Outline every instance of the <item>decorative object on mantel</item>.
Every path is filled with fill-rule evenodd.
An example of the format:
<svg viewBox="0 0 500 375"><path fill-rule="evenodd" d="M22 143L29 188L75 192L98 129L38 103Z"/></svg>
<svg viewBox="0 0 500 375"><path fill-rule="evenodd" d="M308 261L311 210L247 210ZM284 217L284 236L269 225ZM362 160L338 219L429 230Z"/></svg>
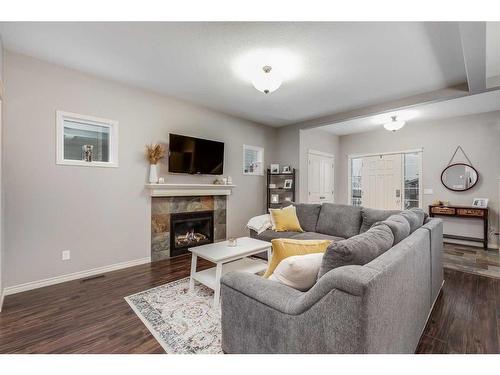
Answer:
<svg viewBox="0 0 500 375"><path fill-rule="evenodd" d="M158 180L159 185L160 184L164 184L165 182L165 181L164 177L159 177Z"/></svg>
<svg viewBox="0 0 500 375"><path fill-rule="evenodd" d="M446 168L441 172L441 183L448 189L456 192L467 191L476 185L479 179L479 175L476 169L472 165L470 160L460 145L455 150ZM453 163L453 160L459 150L462 152L468 163L458 162L460 163Z"/></svg>
<svg viewBox="0 0 500 375"><path fill-rule="evenodd" d="M150 163L150 167L149 182L152 183L157 183L158 181L157 165L158 161L164 157L166 153L166 149L164 145L160 144L151 144L146 146L147 152L147 157Z"/></svg>
<svg viewBox="0 0 500 375"><path fill-rule="evenodd" d="M435 200L432 205L435 206L447 206L451 203L448 201Z"/></svg>
<svg viewBox="0 0 500 375"><path fill-rule="evenodd" d="M474 207L483 208L487 208L488 206L489 199L487 198L474 198L473 201L472 206Z"/></svg>

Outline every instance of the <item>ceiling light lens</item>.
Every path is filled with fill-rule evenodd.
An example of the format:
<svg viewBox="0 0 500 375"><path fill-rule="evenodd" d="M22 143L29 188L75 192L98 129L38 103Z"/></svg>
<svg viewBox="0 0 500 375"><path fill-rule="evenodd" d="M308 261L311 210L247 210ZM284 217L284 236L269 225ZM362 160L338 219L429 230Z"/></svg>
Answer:
<svg viewBox="0 0 500 375"><path fill-rule="evenodd" d="M261 71L257 74L252 81L253 86L258 90L266 94L270 93L277 90L282 84L282 80L280 76L269 66L264 66Z"/></svg>
<svg viewBox="0 0 500 375"><path fill-rule="evenodd" d="M396 119L396 116L394 116L390 122L386 123L383 125L386 130L392 131L396 131L400 129L405 125L405 121L399 120Z"/></svg>

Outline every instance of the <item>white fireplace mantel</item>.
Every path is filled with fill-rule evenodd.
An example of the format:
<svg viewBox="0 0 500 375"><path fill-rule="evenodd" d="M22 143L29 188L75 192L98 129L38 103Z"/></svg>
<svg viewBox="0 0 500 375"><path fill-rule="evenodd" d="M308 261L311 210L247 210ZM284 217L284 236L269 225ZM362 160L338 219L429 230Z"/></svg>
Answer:
<svg viewBox="0 0 500 375"><path fill-rule="evenodd" d="M195 196L218 195L231 195L232 189L237 185L208 184L176 184L171 183L167 184L146 184L146 188L150 189L150 195L153 197L176 196Z"/></svg>

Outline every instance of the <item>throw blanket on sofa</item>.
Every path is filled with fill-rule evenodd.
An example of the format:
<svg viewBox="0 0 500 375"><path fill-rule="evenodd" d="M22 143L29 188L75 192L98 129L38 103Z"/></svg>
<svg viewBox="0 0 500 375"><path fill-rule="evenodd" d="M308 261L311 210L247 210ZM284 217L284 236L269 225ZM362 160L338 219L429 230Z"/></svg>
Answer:
<svg viewBox="0 0 500 375"><path fill-rule="evenodd" d="M259 234L272 227L271 219L269 214L265 214L263 215L257 216L250 219L247 224L247 227L255 231Z"/></svg>

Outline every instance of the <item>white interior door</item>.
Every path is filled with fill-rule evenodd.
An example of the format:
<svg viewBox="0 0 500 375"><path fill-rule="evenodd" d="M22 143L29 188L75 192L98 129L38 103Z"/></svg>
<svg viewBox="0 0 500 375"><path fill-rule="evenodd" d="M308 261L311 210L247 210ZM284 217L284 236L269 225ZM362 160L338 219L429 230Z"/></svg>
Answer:
<svg viewBox="0 0 500 375"><path fill-rule="evenodd" d="M316 152L310 151L308 154L308 202L311 203L334 202L334 158L325 154L321 154Z"/></svg>
<svg viewBox="0 0 500 375"><path fill-rule="evenodd" d="M388 155L372 156L363 158L361 182L362 190L362 205L369 208L386 209L402 209L402 154L395 154L393 155Z"/></svg>

